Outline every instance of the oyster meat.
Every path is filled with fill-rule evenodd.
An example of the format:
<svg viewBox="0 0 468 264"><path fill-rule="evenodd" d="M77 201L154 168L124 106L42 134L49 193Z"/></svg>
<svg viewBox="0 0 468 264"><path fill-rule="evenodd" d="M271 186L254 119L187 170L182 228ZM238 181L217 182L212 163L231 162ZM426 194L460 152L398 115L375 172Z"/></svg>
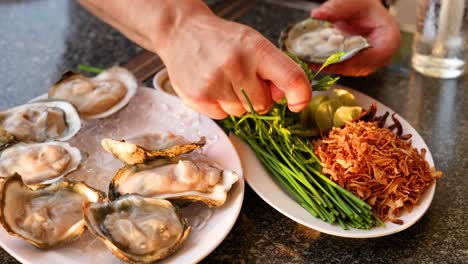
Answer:
<svg viewBox="0 0 468 264"><path fill-rule="evenodd" d="M89 230L103 240L106 245L112 252L116 256L126 261L133 263L150 263L163 258L169 255L177 249L187 237L191 231L191 227L187 226L186 221L179 216L176 209L169 201L151 198L145 198L138 195L126 195L112 202L92 203L86 202L83 208L84 217Z"/></svg>
<svg viewBox="0 0 468 264"><path fill-rule="evenodd" d="M123 68L115 66L101 73L95 77L89 78L77 73L70 72L66 72L58 82L50 89L48 94L50 98L66 100L72 103L78 110L82 117L92 119L103 118L112 115L126 106L137 91L138 85L136 78L127 70Z"/></svg>
<svg viewBox="0 0 468 264"><path fill-rule="evenodd" d="M75 108L69 103L65 101L54 100L48 101L39 101L15 107L0 113L0 124L6 132L14 136L16 140L24 142L42 142L54 140L65 141L71 138L80 130L81 126L80 118Z"/></svg>
<svg viewBox="0 0 468 264"><path fill-rule="evenodd" d="M123 162L129 165L143 163L149 160L160 158L168 158L191 152L205 145L205 138L201 138L198 142L193 143L182 137L168 132L163 132L161 133L157 133L147 134L125 140L115 140L107 138L103 139L101 142L102 147L108 152L112 154Z"/></svg>
<svg viewBox="0 0 468 264"><path fill-rule="evenodd" d="M355 35L349 35L342 32L328 22L309 18L289 27L282 32L281 33L279 41L281 49L289 52L310 63L324 63L329 56L340 51L346 53L341 57L340 62L350 58L363 49L370 47L369 43L364 37Z"/></svg>
<svg viewBox="0 0 468 264"><path fill-rule="evenodd" d="M37 247L45 249L70 242L79 238L85 229L85 223L82 212L83 201L96 202L101 201L104 197L102 193L91 188L82 183L78 183L63 181L38 190L32 190L23 184L19 175L16 174L6 179L3 183L0 194L0 221L6 231L11 234L21 238Z"/></svg>
<svg viewBox="0 0 468 264"><path fill-rule="evenodd" d="M176 200L201 201L212 207L222 206L226 200L228 192L234 183L239 179L235 172L221 169L201 161L159 159L147 163L124 167L118 171L110 183L109 192L109 198L112 200L124 194L130 194L134 193L147 197Z"/></svg>
<svg viewBox="0 0 468 264"><path fill-rule="evenodd" d="M16 173L20 174L24 183L30 187L35 189L43 185L58 181L66 175L77 168L81 161L82 157L79 149L75 148L64 142L45 142L43 143L26 144L21 143L7 149L0 154L0 177L6 177Z"/></svg>

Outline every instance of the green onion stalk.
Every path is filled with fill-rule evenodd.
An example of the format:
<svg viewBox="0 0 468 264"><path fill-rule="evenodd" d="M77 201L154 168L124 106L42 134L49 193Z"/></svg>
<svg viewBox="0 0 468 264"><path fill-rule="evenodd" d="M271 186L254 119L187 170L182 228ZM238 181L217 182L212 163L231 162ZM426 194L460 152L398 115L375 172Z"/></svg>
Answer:
<svg viewBox="0 0 468 264"><path fill-rule="evenodd" d="M78 66L77 68L82 71L85 72L96 74L98 74L104 71L104 69L95 67L82 64L78 64Z"/></svg>
<svg viewBox="0 0 468 264"><path fill-rule="evenodd" d="M332 224L338 224L344 229L351 227L361 229L369 229L382 223L372 212L372 207L350 192L344 189L323 174L319 159L315 154L309 137L317 132L302 127L299 114L289 111L286 102L276 103L267 115L259 115L254 109L246 93L242 91L250 106L250 112L240 117L230 116L220 122L224 128L232 132L248 144L264 166L297 201L306 210L314 216ZM338 62L342 54L336 54L331 56L316 73L312 73L308 66L293 54L287 54L303 68L311 82L326 65ZM322 90L326 90L339 79L327 76L318 80L318 87Z"/></svg>

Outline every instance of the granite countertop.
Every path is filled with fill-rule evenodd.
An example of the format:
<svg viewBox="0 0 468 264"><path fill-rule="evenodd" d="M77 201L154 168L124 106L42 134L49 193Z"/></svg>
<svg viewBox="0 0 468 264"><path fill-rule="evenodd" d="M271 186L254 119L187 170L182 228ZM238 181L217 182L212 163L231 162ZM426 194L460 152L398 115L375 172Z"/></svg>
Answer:
<svg viewBox="0 0 468 264"><path fill-rule="evenodd" d="M464 221L468 212L468 178L466 174L468 170L468 116L468 76L453 80L441 80L424 77L412 71L408 64L408 55L410 51L410 41L408 38L392 65L366 78L342 78L341 83L367 94L393 109L410 123L423 137L432 152L437 169L444 171L444 176L438 183L432 205L423 218L410 228L397 234L375 239L346 239L323 234L300 225L284 216L268 205L247 186L244 204L236 224L224 242L202 262L207 263L441 263L468 263L468 229ZM80 63L103 67L124 63L142 49L120 34L95 18L73 1L35 0L2 0L0 4L0 52L2 60L0 66L1 84L0 110L17 105L45 92L65 68L74 68ZM292 22L306 17L308 12L260 2L237 21L254 27L273 41L277 39L280 29ZM7 252L0 250L0 263L18 263Z"/></svg>

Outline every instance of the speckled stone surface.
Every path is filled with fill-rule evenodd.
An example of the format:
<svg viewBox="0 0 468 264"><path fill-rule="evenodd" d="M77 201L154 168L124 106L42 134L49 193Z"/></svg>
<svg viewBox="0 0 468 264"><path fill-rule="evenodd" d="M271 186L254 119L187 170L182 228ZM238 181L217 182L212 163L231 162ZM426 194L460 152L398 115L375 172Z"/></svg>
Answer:
<svg viewBox="0 0 468 264"><path fill-rule="evenodd" d="M457 80L440 80L424 77L412 71L408 65L408 39L394 64L366 78L342 78L341 83L363 92L392 108L418 130L431 150L437 167L444 172L444 177L438 182L434 199L429 210L420 221L405 231L387 237L372 239L345 239L322 234L299 225L277 212L247 187L243 207L236 225L223 243L202 262L207 263L468 263L468 230L465 220L468 213L468 104L468 80L466 76ZM0 109L17 105L45 92L65 68L74 68L80 63L103 67L124 63L141 49L121 35L83 10L75 1L31 0L1 0L0 5L0 88ZM280 30L288 24L306 17L307 12L260 3L238 20L257 29L271 40L276 41ZM7 252L0 250L0 263L18 263Z"/></svg>

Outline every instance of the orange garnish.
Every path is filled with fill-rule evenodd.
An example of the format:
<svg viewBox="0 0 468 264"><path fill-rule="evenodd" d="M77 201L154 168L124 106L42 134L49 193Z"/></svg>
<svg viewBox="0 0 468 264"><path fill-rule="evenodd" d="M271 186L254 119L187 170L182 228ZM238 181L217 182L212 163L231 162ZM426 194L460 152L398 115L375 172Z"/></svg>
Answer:
<svg viewBox="0 0 468 264"><path fill-rule="evenodd" d="M315 143L315 153L320 158L324 173L329 175L331 179L363 200L373 207L373 212L383 221L388 220L398 224L403 224L402 220L398 218L403 210L411 211L413 207L419 203L424 192L434 181L442 176L442 172L430 167L424 157L426 150L422 148L421 153L411 145L411 141L403 140L386 128L379 128L376 122L349 122L342 128L333 128L327 137Z"/></svg>

